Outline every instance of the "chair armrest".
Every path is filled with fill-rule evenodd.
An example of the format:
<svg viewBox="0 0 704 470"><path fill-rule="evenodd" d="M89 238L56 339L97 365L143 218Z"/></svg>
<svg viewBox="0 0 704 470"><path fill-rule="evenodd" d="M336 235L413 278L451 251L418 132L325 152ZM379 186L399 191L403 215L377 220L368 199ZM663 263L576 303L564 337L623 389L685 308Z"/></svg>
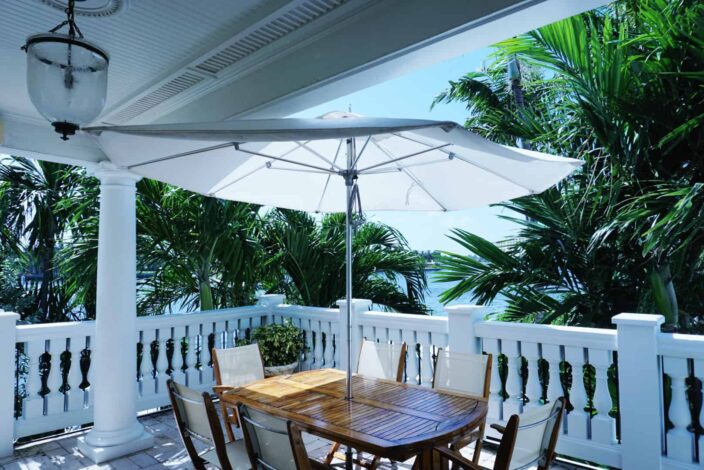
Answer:
<svg viewBox="0 0 704 470"><path fill-rule="evenodd" d="M492 424L489 426L493 429L494 429L502 434L504 434L506 430L506 428L505 427L498 424Z"/></svg>
<svg viewBox="0 0 704 470"><path fill-rule="evenodd" d="M484 470L484 468L478 465L462 456L459 452L456 452L444 447L435 447L434 451L438 453L441 457L446 459L464 469L473 470Z"/></svg>
<svg viewBox="0 0 704 470"><path fill-rule="evenodd" d="M214 393L218 395L219 396L223 395L226 392L235 389L236 387L225 385L214 385L213 388Z"/></svg>

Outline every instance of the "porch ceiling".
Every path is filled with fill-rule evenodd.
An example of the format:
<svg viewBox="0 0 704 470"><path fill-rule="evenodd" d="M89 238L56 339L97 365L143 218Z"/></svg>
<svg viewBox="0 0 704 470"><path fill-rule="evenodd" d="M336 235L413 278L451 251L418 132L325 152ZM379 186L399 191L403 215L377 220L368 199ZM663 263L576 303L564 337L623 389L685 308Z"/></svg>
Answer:
<svg viewBox="0 0 704 470"><path fill-rule="evenodd" d="M111 57L106 108L97 122L114 124L191 121L211 121L248 116L283 116L468 51L600 5L605 0L444 0L438 3L421 0L214 0L203 1L161 0L87 0L87 5L122 3L126 6L115 14L99 17L77 16L77 20L85 36L108 51ZM19 49L28 35L47 30L62 21L63 13L49 4L66 0L14 0L0 2L0 112L3 126L1 151L60 161L87 164L106 158L90 139L76 137L62 144L32 106L25 87L25 54Z"/></svg>

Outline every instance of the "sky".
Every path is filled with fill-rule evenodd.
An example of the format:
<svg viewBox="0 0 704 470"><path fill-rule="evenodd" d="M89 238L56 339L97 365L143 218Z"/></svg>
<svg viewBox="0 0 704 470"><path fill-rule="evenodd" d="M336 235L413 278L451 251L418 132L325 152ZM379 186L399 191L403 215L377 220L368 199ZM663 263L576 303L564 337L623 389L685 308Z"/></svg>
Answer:
<svg viewBox="0 0 704 470"><path fill-rule="evenodd" d="M469 71L481 69L483 61L489 53L489 49L481 49L342 97L298 113L293 117L317 117L331 111L346 111L351 107L352 112L368 116L446 120L464 123L467 112L462 103L440 104L431 110L430 106L434 97L448 86L448 81L459 77ZM447 236L452 228L461 228L477 234L492 241L498 241L515 230L515 225L498 217L503 212L498 208L483 207L469 210L449 212L374 212L366 214L368 219L388 224L400 230L407 239L411 248L418 250L438 250L457 251L461 248Z"/></svg>

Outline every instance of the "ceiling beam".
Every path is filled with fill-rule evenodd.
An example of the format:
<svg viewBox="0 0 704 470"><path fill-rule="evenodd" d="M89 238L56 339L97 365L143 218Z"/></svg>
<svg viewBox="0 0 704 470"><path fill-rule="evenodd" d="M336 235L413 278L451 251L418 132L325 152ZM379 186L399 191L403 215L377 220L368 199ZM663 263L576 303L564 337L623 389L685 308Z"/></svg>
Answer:
<svg viewBox="0 0 704 470"><path fill-rule="evenodd" d="M157 118L154 122L214 121L242 117L279 117L291 114L427 66L431 65L607 3L603 0L445 0L438 2L423 0L385 0L370 5L355 15L330 26L326 31L278 56L242 71L225 84L192 102Z"/></svg>

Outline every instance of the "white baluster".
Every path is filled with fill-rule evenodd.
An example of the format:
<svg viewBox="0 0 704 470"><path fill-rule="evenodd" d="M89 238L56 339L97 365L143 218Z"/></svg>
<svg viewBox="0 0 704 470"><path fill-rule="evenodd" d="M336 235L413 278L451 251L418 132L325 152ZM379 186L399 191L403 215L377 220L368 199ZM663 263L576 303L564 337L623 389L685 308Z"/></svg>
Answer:
<svg viewBox="0 0 704 470"><path fill-rule="evenodd" d="M528 365L528 375L526 387L526 394L529 400L525 407L534 408L542 406L541 400L542 394L542 389L539 372L541 354L540 351L540 344L533 342L522 342L521 347L522 355L526 358Z"/></svg>
<svg viewBox="0 0 704 470"><path fill-rule="evenodd" d="M501 352L500 343L498 339L490 338L484 338L482 342L484 352L492 355L492 368L490 386L488 417L495 420L502 420L503 400L501 393L501 380L499 372L499 363L498 359Z"/></svg>
<svg viewBox="0 0 704 470"><path fill-rule="evenodd" d="M197 350L199 342L199 324L191 324L193 325L188 325L186 333L188 341L186 357L186 364L187 368L185 372L186 384L192 388L201 384L199 379L200 373L196 366L197 364Z"/></svg>
<svg viewBox="0 0 704 470"><path fill-rule="evenodd" d="M686 380L689 375L688 364L687 358L663 357L663 364L664 371L671 379L671 386L672 398L669 410L669 418L675 428L669 430L666 435L667 441L667 456L678 461L685 462L690 462L693 460L692 455L692 445L693 435L686 429L691 420L688 407L686 393Z"/></svg>
<svg viewBox="0 0 704 470"><path fill-rule="evenodd" d="M326 340L324 355L324 365L328 368L333 367L333 360L334 362L333 353L333 339L334 335L332 326L331 322L326 321L324 324Z"/></svg>
<svg viewBox="0 0 704 470"><path fill-rule="evenodd" d="M157 330L153 328L150 328L142 331L142 335L143 353L141 365L141 385L140 389L142 398L146 398L154 396L157 392L157 387L158 379L154 375L154 365L152 361L151 353L152 343L157 340Z"/></svg>
<svg viewBox="0 0 704 470"><path fill-rule="evenodd" d="M44 340L34 340L25 343L25 353L28 358L28 373L26 389L27 395L23 403L24 410L23 415L24 419L32 419L42 416L44 411L44 398L38 394L41 389L40 362L40 358L46 350L46 345Z"/></svg>
<svg viewBox="0 0 704 470"><path fill-rule="evenodd" d="M369 325L363 325L362 332L362 338L370 341L376 341L376 337L375 332L373 327Z"/></svg>
<svg viewBox="0 0 704 470"><path fill-rule="evenodd" d="M522 379L520 373L522 364L520 343L512 340L503 340L501 347L502 352L507 358L507 367L506 392L509 396L503 406L504 417L522 412Z"/></svg>
<svg viewBox="0 0 704 470"><path fill-rule="evenodd" d="M219 349L223 349L228 347L227 336L227 323L224 321L219 321L215 323L214 328L215 337L214 348Z"/></svg>
<svg viewBox="0 0 704 470"><path fill-rule="evenodd" d="M306 349L305 356L305 360L302 366L302 370L311 370L313 366L314 360L314 346L313 337L312 320L308 319L304 319L302 324L305 332Z"/></svg>
<svg viewBox="0 0 704 470"><path fill-rule="evenodd" d="M167 373L168 363L167 350L167 342L171 336L171 328L165 327L157 329L158 347L158 354L156 364L156 373L157 393L163 395L167 393L166 382L170 377Z"/></svg>
<svg viewBox="0 0 704 470"><path fill-rule="evenodd" d="M432 386L433 370L433 364L431 336L429 332L417 332L418 341L421 346L421 385L429 387Z"/></svg>
<svg viewBox="0 0 704 470"><path fill-rule="evenodd" d="M322 337L321 335L322 331L321 324L319 320L312 321L312 326L315 333L314 355L314 360L313 369L319 369L322 367L323 355Z"/></svg>
<svg viewBox="0 0 704 470"><path fill-rule="evenodd" d="M406 379L408 383L414 384L418 384L420 380L418 368L418 358L416 348L417 342L414 330L404 329L402 339L406 342L407 348L406 373L407 377Z"/></svg>
<svg viewBox="0 0 704 470"><path fill-rule="evenodd" d="M595 369L595 389L593 401L597 414L592 418L591 427L591 435L593 440L605 444L612 444L616 443L615 434L615 420L608 414L611 408L612 403L608 388L608 368L610 367L612 355L611 351L589 349L589 362Z"/></svg>
<svg viewBox="0 0 704 470"><path fill-rule="evenodd" d="M186 375L185 370L188 366L187 362L184 359L182 352L182 346L183 340L187 337L186 326L178 326L173 328L174 332L173 334L174 342L174 351L172 363L173 371L172 375L175 381L180 384L186 384Z"/></svg>
<svg viewBox="0 0 704 470"><path fill-rule="evenodd" d="M552 404L558 398L563 396L564 394L560 378L560 364L562 361L562 355L559 345L549 344L542 344L542 355L544 359L548 361L549 369L549 373L547 395L548 402Z"/></svg>
<svg viewBox="0 0 704 470"><path fill-rule="evenodd" d="M581 439L586 439L588 436L589 416L584 410L587 404L587 395L585 389L583 367L585 364L585 351L583 347L569 346L565 346L565 360L571 365L572 377L572 381L569 398L573 408L569 413L567 417L567 430L570 437Z"/></svg>
<svg viewBox="0 0 704 470"><path fill-rule="evenodd" d="M70 338L69 343L69 350L71 354L71 363L68 376L68 384L70 388L67 392L67 405L68 411L76 411L82 409L84 404L85 394L79 387L81 382L80 361L81 350L85 349L86 343L86 336L75 336Z"/></svg>
<svg viewBox="0 0 704 470"><path fill-rule="evenodd" d="M51 355L51 367L49 375L48 384L50 391L49 395L46 396L47 414L59 414L64 412L65 396L60 390L62 384L61 365L60 355L66 350L66 339L53 339L49 341L49 352Z"/></svg>
<svg viewBox="0 0 704 470"><path fill-rule="evenodd" d="M704 384L704 360L698 359L694 359L693 369L694 376L698 379ZM700 435L698 439L698 448L700 453L699 464L700 468L704 466L704 435ZM704 405L700 411L699 420L700 425L704 425Z"/></svg>
<svg viewBox="0 0 704 470"><path fill-rule="evenodd" d="M237 319L226 321L224 331L225 329L225 335L224 344L226 348L235 347L238 333L238 324L239 320Z"/></svg>

